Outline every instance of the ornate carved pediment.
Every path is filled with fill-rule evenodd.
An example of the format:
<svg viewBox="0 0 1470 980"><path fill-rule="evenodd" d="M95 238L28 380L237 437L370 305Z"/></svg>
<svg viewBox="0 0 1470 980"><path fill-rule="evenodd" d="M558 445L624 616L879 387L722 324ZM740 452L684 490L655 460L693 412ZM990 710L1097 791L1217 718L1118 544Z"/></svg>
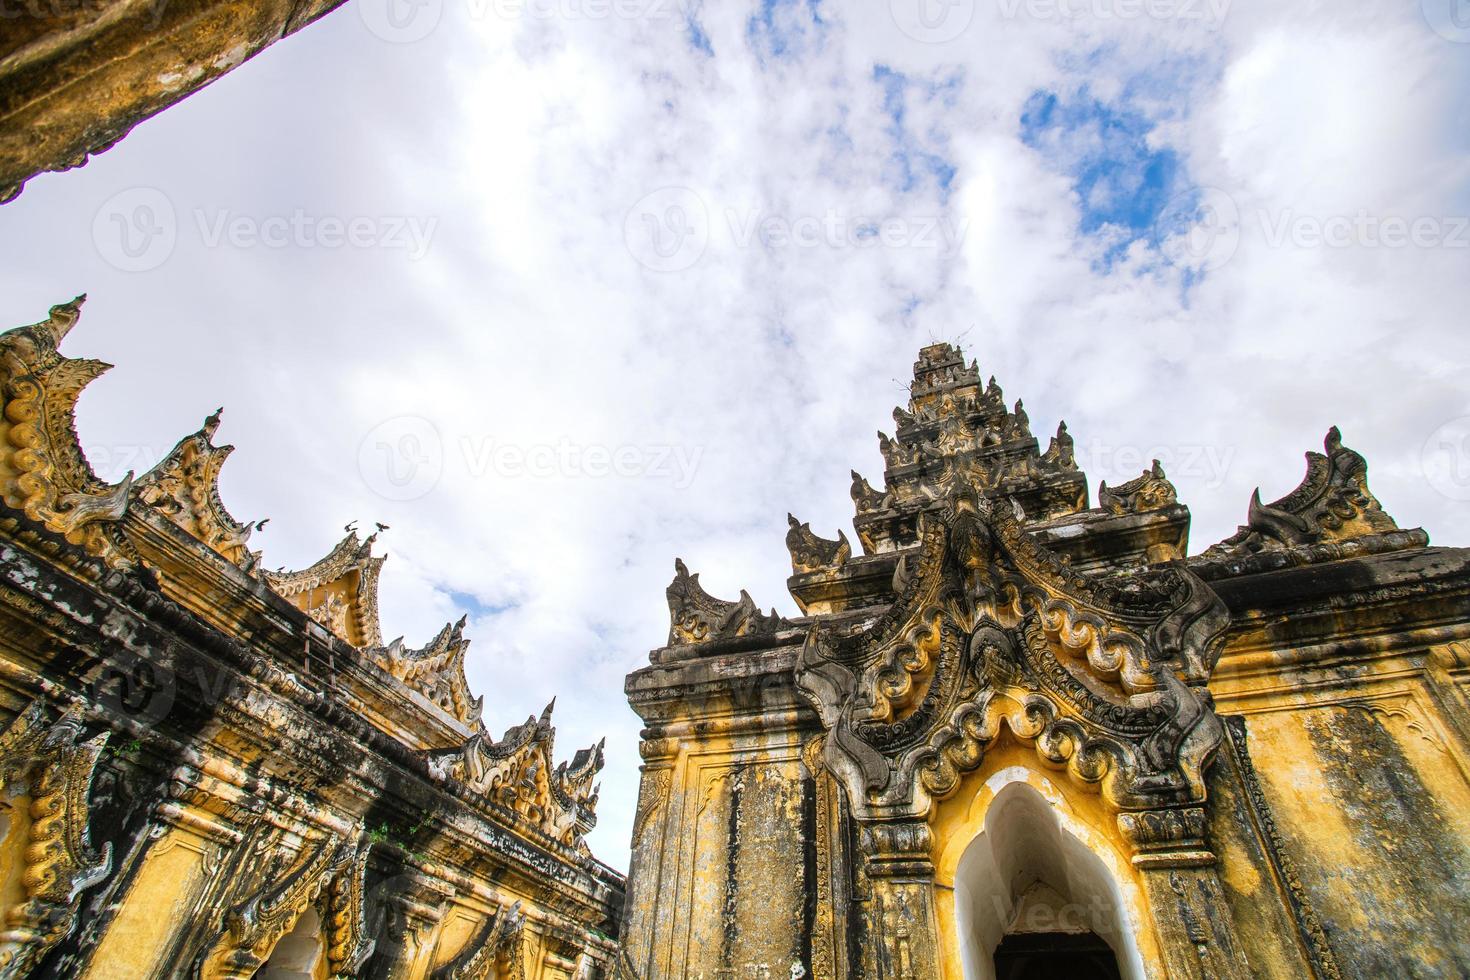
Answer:
<svg viewBox="0 0 1470 980"><path fill-rule="evenodd" d="M234 446L215 446L211 440L218 428L223 410L219 409L207 418L199 430L181 440L167 456L139 479L134 488L134 497L142 504L155 510L234 564L251 569L259 559L245 544L259 524L239 522L230 514L220 498L218 482L223 463L233 451Z"/></svg>
<svg viewBox="0 0 1470 980"><path fill-rule="evenodd" d="M519 900L512 905L498 910L488 916L478 931L452 960L434 971L433 980L520 980L524 980L523 931L525 917Z"/></svg>
<svg viewBox="0 0 1470 980"><path fill-rule="evenodd" d="M347 535L324 557L307 568L297 571L261 571L261 579L275 591L350 644L360 647L375 647L383 644L378 611L378 586L380 570L386 558L372 554L377 535L370 535L363 541L349 525Z"/></svg>
<svg viewBox="0 0 1470 980"><path fill-rule="evenodd" d="M277 942L293 928L299 918L323 893L342 873L354 873L367 843L360 831L347 838L327 834L302 842L299 848L286 847L284 830L262 824L246 846L250 849L233 882L232 893L239 897L226 914L223 927L197 960L198 980L250 980L269 957Z"/></svg>
<svg viewBox="0 0 1470 980"><path fill-rule="evenodd" d="M976 768L1003 725L1036 747L1048 764L1067 768L1081 783L1099 786L1111 803L1123 809L1175 804L1202 794L1201 771L1221 739L1219 725L1201 692L1215 662L1229 617L1217 596L1188 570L1175 566L1103 580L1083 578L1026 533L1011 504L989 499L973 489L953 492L945 507L925 515L918 552L904 557L898 577L899 597L887 613L856 633L841 635L813 628L799 658L796 681L827 729L825 759L863 805L902 812L953 791L962 773Z"/></svg>
<svg viewBox="0 0 1470 980"><path fill-rule="evenodd" d="M28 839L18 853L25 855L19 891L3 909L4 932L0 934L0 977L25 977L47 952L70 933L76 922L82 892L102 881L111 872L111 844L94 851L89 838L90 794L97 763L108 737L106 732L84 741L80 709L70 710L57 717L43 700L32 703L0 736L0 794L7 797L21 796L29 810Z"/></svg>
<svg viewBox="0 0 1470 980"><path fill-rule="evenodd" d="M1259 488L1253 493L1248 512L1248 523L1238 529L1237 533L1206 550L1203 559L1239 557L1269 550L1284 550L1299 546L1336 542L1395 531L1397 526L1367 487L1367 463L1360 454L1343 446L1339 429L1334 425L1323 440L1326 454L1307 452L1307 473L1299 486L1288 495L1267 505L1261 502Z"/></svg>
<svg viewBox="0 0 1470 980"><path fill-rule="evenodd" d="M791 555L794 573L799 574L809 572L830 570L841 567L851 556L851 547L844 533L839 531L838 540L832 541L820 537L812 532L809 524L800 522L792 515L788 514L789 530L785 539Z"/></svg>
<svg viewBox="0 0 1470 980"><path fill-rule="evenodd" d="M700 585L697 573L691 574L682 559L676 559L676 577L665 592L672 616L668 645L673 646L701 643L717 639L775 632L786 623L773 610L768 614L762 614L746 591L742 590L738 601L719 600L706 593Z"/></svg>
<svg viewBox="0 0 1470 980"><path fill-rule="evenodd" d="M472 698L464 671L465 657L470 641L462 635L467 618L462 617L459 621L445 626L427 646L416 650L407 648L401 637L386 646L368 647L363 650L366 655L406 685L422 694L458 720L471 726L479 723L484 697Z"/></svg>
<svg viewBox="0 0 1470 980"><path fill-rule="evenodd" d="M115 524L126 513L133 473L114 486L105 484L95 476L82 451L74 429L74 412L81 390L111 367L101 361L66 358L58 352L58 345L78 320L85 295L51 308L48 320L0 334L0 476L0 492L5 504L116 566L132 565L136 558Z"/></svg>
<svg viewBox="0 0 1470 980"><path fill-rule="evenodd" d="M1114 515L1136 514L1160 509L1177 503L1177 493L1172 483L1168 481L1160 462L1155 459L1150 470L1145 470L1142 475L1111 489L1104 480L1099 487L1098 502L1103 509Z"/></svg>
<svg viewBox="0 0 1470 980"><path fill-rule="evenodd" d="M495 741L482 729L461 748L430 754L431 765L442 777L458 779L470 789L515 814L536 831L571 847L585 848L582 838L596 823L595 810L599 790L592 782L603 765L603 742L575 754L573 760L553 769L555 730L551 723L554 700L538 718L529 716L525 723L510 728L500 740Z"/></svg>

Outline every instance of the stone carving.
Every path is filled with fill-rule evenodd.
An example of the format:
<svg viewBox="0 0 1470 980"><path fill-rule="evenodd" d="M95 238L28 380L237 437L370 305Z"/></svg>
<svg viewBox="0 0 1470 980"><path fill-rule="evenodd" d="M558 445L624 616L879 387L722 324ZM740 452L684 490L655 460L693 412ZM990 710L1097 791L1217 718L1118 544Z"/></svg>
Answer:
<svg viewBox="0 0 1470 980"><path fill-rule="evenodd" d="M99 361L66 358L57 347L78 320L85 295L51 308L48 320L0 334L0 466L0 493L6 505L117 567L130 566L136 558L115 525L126 513L132 489L132 472L116 485L105 485L90 469L74 431L74 410L82 388L111 367Z"/></svg>
<svg viewBox="0 0 1470 980"><path fill-rule="evenodd" d="M800 522L792 515L788 514L789 530L785 541L791 556L794 573L799 574L810 572L831 570L841 567L851 556L851 547L844 533L840 531L837 541L831 541L815 535L811 530L809 524Z"/></svg>
<svg viewBox="0 0 1470 980"><path fill-rule="evenodd" d="M1169 482L1159 461L1155 458L1150 469L1143 472L1141 476L1110 489L1105 481L1100 484L1098 496L1098 505L1113 515L1137 514L1161 509L1177 502L1177 494L1173 485Z"/></svg>
<svg viewBox="0 0 1470 980"><path fill-rule="evenodd" d="M1060 470L1077 471L1075 457L1073 437L1068 433L1065 421L1060 421L1056 435L1051 438L1046 452L1042 454L1041 461Z"/></svg>
<svg viewBox="0 0 1470 980"><path fill-rule="evenodd" d="M157 511L234 564L253 569L259 557L247 549L246 543L258 524L240 523L226 509L219 495L218 482L222 465L233 451L233 446L214 446L212 440L219 425L223 409L219 409L207 418L199 431L181 440L168 455L137 481L133 495L140 503Z"/></svg>
<svg viewBox="0 0 1470 980"><path fill-rule="evenodd" d="M742 590L738 601L719 600L705 592L698 582L698 573L690 574L682 559L676 559L676 576L666 591L671 615L671 624L668 646L700 643L723 638L776 632L785 623L773 610L768 614L762 614L747 592Z"/></svg>
<svg viewBox="0 0 1470 980"><path fill-rule="evenodd" d="M1301 484L1288 495L1267 505L1261 502L1259 488L1253 494L1249 507L1247 524L1239 528L1237 533L1208 549L1202 557L1207 560L1251 555L1260 552L1349 540L1360 537L1393 532L1398 528L1367 487L1367 463L1360 454L1343 446L1339 429L1334 425L1324 439L1325 454L1307 452L1307 472Z"/></svg>
<svg viewBox="0 0 1470 980"><path fill-rule="evenodd" d="M873 489L866 479L855 470L850 472L852 478L851 495L859 515L883 508L887 502L884 494Z"/></svg>
<svg viewBox="0 0 1470 980"><path fill-rule="evenodd" d="M483 697L472 697L464 671L465 657L470 641L462 635L467 619L463 616L458 622L445 626L427 646L416 650L406 648L401 636L386 646L364 648L364 654L407 686L423 695L462 723L473 725L478 723L483 708Z"/></svg>
<svg viewBox="0 0 1470 980"><path fill-rule="evenodd" d="M885 460L885 492L880 495L854 472L852 490L856 514L855 529L866 554L903 549L915 543L915 514L941 503L953 487L964 484L987 492L1025 494L1024 507L1031 520L1048 520L1076 513L1086 508L1086 481L1077 469L1072 442L1063 423L1045 454L1039 452L1023 400L1008 409L1001 389L993 377L983 390L976 365L966 365L951 344L935 344L923 349L915 366L908 410L896 409L897 437L879 432L879 446Z"/></svg>
<svg viewBox="0 0 1470 980"><path fill-rule="evenodd" d="M518 900L508 908L498 910L488 916L477 933L452 960L434 971L432 980L524 980L523 947L523 931L526 917Z"/></svg>
<svg viewBox="0 0 1470 980"><path fill-rule="evenodd" d="M364 838L357 843L355 855L328 884L320 899L322 929L325 940L324 951L328 977L353 976L375 949L376 941L367 934L365 900L365 880L371 848L369 840Z"/></svg>
<svg viewBox="0 0 1470 980"><path fill-rule="evenodd" d="M372 555L376 532L362 541L350 524L346 536L324 557L307 568L297 571L262 571L260 577L275 591L349 643L361 647L377 647L383 644L378 609L378 586L380 570L387 557Z"/></svg>
<svg viewBox="0 0 1470 980"><path fill-rule="evenodd" d="M97 764L108 737L106 732L84 741L80 709L69 710L55 718L45 701L35 700L0 736L0 795L18 795L28 809L29 825L18 891L3 908L5 930L0 935L0 979L25 977L43 956L75 928L82 892L100 883L112 870L111 844L94 849L89 839L90 795Z"/></svg>
<svg viewBox="0 0 1470 980"><path fill-rule="evenodd" d="M1104 583L1081 577L1025 533L1010 504L997 504L972 489L955 491L943 511L925 515L916 563L891 609L866 628L845 636L813 628L799 658L796 681L828 730L826 760L854 797L878 808L919 806L918 791L942 798L954 789L961 773L975 769L1003 721L1053 765L1063 766L1083 784L1097 785L1119 810L1194 802L1202 792L1201 771L1221 739L1219 723L1199 693L1218 655L1227 618L1221 603L1203 582L1184 569L1142 572Z"/></svg>
<svg viewBox="0 0 1470 980"><path fill-rule="evenodd" d="M599 789L593 781L604 765L604 742L577 752L571 761L552 769L555 730L551 723L554 701L540 715L510 729L496 742L482 728L462 747L430 754L430 764L441 778L454 778L496 805L514 813L533 829L567 846L584 849L583 837L595 826Z"/></svg>
<svg viewBox="0 0 1470 980"><path fill-rule="evenodd" d="M229 447L216 446L217 412L142 477L107 485L92 473L72 428L79 391L108 366L61 356L57 347L77 321L81 299L54 308L47 320L0 335L0 546L6 706L0 729L0 806L9 816L0 907L0 978L100 968L124 976L252 977L308 909L321 917L322 971L353 976L377 943L379 967L428 974L436 952L363 917L381 910L363 891L370 845L353 823L373 815L374 887L402 878L404 902L433 905L436 875L410 876L411 868L454 868L455 886L481 894L511 876L538 938L524 944L538 974L562 961L539 937L554 934L603 968L612 964L623 893L622 876L591 859L584 839L595 823L604 748L598 743L553 768L549 737L511 761L509 808L459 785L429 786L424 747L450 746L466 776L482 758L462 749L481 728L481 705L465 684L464 621L449 625L420 650L381 642L376 583L383 559L351 527L329 555L303 571L263 572L248 544L256 525L234 521L219 499L218 476ZM113 851L127 854L126 879L111 873ZM85 719L102 719L116 730L107 742ZM8 728L15 706L33 702Z"/></svg>
<svg viewBox="0 0 1470 980"><path fill-rule="evenodd" d="M225 915L223 928L197 960L198 980L250 980L263 965L278 941L293 928L297 920L337 876L356 865L361 844L361 832L347 840L330 833L302 843L298 851L284 847L285 833L278 828L261 826L246 845L249 849L233 883L232 893L249 896L233 905Z"/></svg>

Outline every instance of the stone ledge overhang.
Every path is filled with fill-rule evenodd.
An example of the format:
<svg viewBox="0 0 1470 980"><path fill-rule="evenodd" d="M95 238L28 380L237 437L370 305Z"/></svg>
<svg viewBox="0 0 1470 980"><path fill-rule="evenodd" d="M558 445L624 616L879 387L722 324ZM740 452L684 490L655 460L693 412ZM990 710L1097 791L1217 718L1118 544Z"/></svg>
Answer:
<svg viewBox="0 0 1470 980"><path fill-rule="evenodd" d="M1470 549L1425 547L1241 575L1209 583L1229 608L1232 619L1228 642L1215 673L1217 677L1270 664L1379 656L1468 637L1470 630L1465 621L1465 610L1470 607Z"/></svg>

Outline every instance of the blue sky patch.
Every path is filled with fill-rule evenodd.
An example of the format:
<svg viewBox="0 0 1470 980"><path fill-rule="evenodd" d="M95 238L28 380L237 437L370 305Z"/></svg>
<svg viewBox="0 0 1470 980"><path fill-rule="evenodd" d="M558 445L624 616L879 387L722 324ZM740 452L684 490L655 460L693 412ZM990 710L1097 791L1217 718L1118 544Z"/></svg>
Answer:
<svg viewBox="0 0 1470 980"><path fill-rule="evenodd" d="M699 0L690 0L680 7L684 12L687 38L690 46L706 55L713 56L714 52L710 39L699 18L704 4Z"/></svg>
<svg viewBox="0 0 1470 980"><path fill-rule="evenodd" d="M930 182L938 188L941 202L946 202L957 171L954 165L940 152L948 141L945 134L932 130L916 134L910 122L910 97L930 101L937 100L947 107L953 105L962 77L957 73L938 81L920 80L878 63L873 70L873 78L883 91L883 111L890 119L888 131L894 145L886 166L886 178L901 191L910 192Z"/></svg>
<svg viewBox="0 0 1470 980"><path fill-rule="evenodd" d="M1148 139L1156 123L1126 102L1105 103L1083 88L1066 100L1051 91L1038 91L1029 98L1020 117L1021 136L1025 144L1043 154L1058 171L1072 176L1080 210L1079 229L1085 234L1099 236L1106 244L1102 265L1108 267L1134 243L1141 240L1156 248L1161 237L1157 222L1170 200L1188 189L1188 181L1178 154L1170 148L1151 146Z"/></svg>
<svg viewBox="0 0 1470 980"><path fill-rule="evenodd" d="M821 16L821 0L761 0L759 11L747 21L747 41L762 63L772 60L786 60L799 56L809 49L820 46L827 27Z"/></svg>

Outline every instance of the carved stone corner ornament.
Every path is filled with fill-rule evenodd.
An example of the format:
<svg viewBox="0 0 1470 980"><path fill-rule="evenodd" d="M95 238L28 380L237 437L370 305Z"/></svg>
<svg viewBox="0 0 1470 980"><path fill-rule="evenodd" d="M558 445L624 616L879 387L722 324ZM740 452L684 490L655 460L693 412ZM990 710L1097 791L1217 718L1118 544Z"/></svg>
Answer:
<svg viewBox="0 0 1470 980"><path fill-rule="evenodd" d="M0 736L0 791L9 796L21 795L29 809L28 837L19 853L25 855L18 897L3 910L4 931L0 933L0 979L25 977L47 952L70 933L75 925L82 892L104 880L113 867L110 843L94 851L89 838L90 792L98 761L108 737L106 732L84 741L80 709L70 709L56 718L44 700L34 701Z"/></svg>
<svg viewBox="0 0 1470 980"><path fill-rule="evenodd" d="M738 601L719 600L711 596L700 586L697 573L691 574L682 559L675 559L676 576L665 592L672 617L668 646L695 644L723 638L774 633L787 624L774 610L768 614L762 614L746 591L742 590Z"/></svg>
<svg viewBox="0 0 1470 980"><path fill-rule="evenodd" d="M266 521L241 523L231 515L220 497L219 479L222 466L233 450L233 445L215 446L212 441L220 423L223 409L218 409L206 419L199 430L179 441L169 454L138 480L134 488L134 499L164 516L233 564L252 570L259 556L248 549L247 542L253 532Z"/></svg>
<svg viewBox="0 0 1470 980"><path fill-rule="evenodd" d="M1174 485L1166 478L1162 465L1155 459L1151 468L1143 471L1142 475L1110 489L1105 481L1099 486L1098 505L1113 515L1139 514L1162 509L1178 502Z"/></svg>
<svg viewBox="0 0 1470 980"><path fill-rule="evenodd" d="M808 523L799 522L793 515L788 514L789 529L786 541L795 574L834 570L843 566L852 554L851 546L843 532L839 530L838 539L834 541L818 537L811 529Z"/></svg>
<svg viewBox="0 0 1470 980"><path fill-rule="evenodd" d="M1307 472L1299 486L1286 496L1267 505L1261 502L1259 488L1252 495L1246 524L1233 535L1206 550L1202 556L1205 560L1241 557L1265 551L1279 551L1301 546L1337 542L1396 531L1398 526L1367 487L1367 461L1358 453L1343 446L1339 429L1334 425L1323 440L1326 454L1307 452Z"/></svg>
<svg viewBox="0 0 1470 980"><path fill-rule="evenodd" d="M118 568L134 564L136 557L116 526L127 511L133 484L131 471L116 485L107 485L95 476L81 449L74 428L74 412L79 395L86 385L111 367L101 361L66 358L57 347L79 319L84 295L51 308L48 320L0 333L0 494L6 505Z"/></svg>
<svg viewBox="0 0 1470 980"><path fill-rule="evenodd" d="M464 670L466 654L470 641L462 635L468 617L463 617L455 623L446 625L425 647L416 650L407 648L400 636L388 645L364 648L364 654L404 684L423 695L457 720L472 727L478 724L482 713L484 698L471 696Z"/></svg>
<svg viewBox="0 0 1470 980"><path fill-rule="evenodd" d="M827 733L824 757L862 812L923 814L930 798L943 798L956 789L961 775L978 767L1002 723L1082 784L1096 786L1117 810L1180 805L1203 799L1203 771L1224 736L1203 689L1219 653L1228 619L1219 597L1187 569L1171 567L1105 580L1086 579L1026 534L1011 504L957 488L944 509L924 515L918 548L891 608L865 628L843 636L813 628L796 665L796 684L818 714Z"/></svg>
<svg viewBox="0 0 1470 980"><path fill-rule="evenodd" d="M378 587L380 572L386 556L372 554L377 534L361 539L350 524L345 535L326 556L304 569L293 571L261 571L260 578L271 588L349 644L360 647L379 647L383 644L378 607Z"/></svg>

